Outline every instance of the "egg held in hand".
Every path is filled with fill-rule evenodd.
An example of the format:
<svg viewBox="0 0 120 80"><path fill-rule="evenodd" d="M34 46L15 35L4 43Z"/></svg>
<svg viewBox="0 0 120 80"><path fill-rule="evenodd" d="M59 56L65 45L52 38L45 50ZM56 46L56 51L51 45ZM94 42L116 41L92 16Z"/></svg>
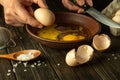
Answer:
<svg viewBox="0 0 120 80"><path fill-rule="evenodd" d="M51 10L44 8L39 8L34 11L34 16L41 24L45 26L49 26L53 24L54 24L55 20L55 16L53 12Z"/></svg>

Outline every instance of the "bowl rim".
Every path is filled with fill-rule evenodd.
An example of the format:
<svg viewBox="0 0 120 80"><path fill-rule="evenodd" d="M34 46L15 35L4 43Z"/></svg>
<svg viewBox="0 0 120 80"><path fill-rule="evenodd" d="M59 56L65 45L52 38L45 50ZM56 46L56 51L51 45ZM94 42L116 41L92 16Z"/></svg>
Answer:
<svg viewBox="0 0 120 80"><path fill-rule="evenodd" d="M39 37L31 32L29 29L29 27L32 27L30 25L26 24L25 26L28 33L29 34L33 37L34 37L40 40L40 39L48 42L59 43L64 43L62 44L67 43L74 43L86 41L90 40L93 36L97 34L101 31L101 27L100 23L93 18L83 14L78 14L80 15L78 16L82 16L95 21L98 25L99 29L99 31L92 36L91 36L87 39L80 40L70 41L62 41L52 40L44 38ZM78 15L77 13L69 12L62 11L60 12L55 12L53 13L58 13L71 14Z"/></svg>
<svg viewBox="0 0 120 80"><path fill-rule="evenodd" d="M48 39L39 37L38 36L34 34L28 29L29 25L26 25L26 29L29 34L32 34L30 35L38 39L44 40L48 42L52 42L63 43L70 43L75 42L73 43L77 42L88 41L84 39L83 40L79 40L71 41L60 41Z"/></svg>

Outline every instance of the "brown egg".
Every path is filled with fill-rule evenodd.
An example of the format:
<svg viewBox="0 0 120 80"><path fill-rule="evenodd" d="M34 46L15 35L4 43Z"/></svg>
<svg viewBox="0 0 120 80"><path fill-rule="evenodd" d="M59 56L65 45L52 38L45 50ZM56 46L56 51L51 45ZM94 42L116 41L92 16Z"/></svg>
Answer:
<svg viewBox="0 0 120 80"><path fill-rule="evenodd" d="M42 24L45 26L49 26L53 24L54 24L55 20L55 16L53 12L51 10L44 8L39 8L35 10L34 13L35 18Z"/></svg>

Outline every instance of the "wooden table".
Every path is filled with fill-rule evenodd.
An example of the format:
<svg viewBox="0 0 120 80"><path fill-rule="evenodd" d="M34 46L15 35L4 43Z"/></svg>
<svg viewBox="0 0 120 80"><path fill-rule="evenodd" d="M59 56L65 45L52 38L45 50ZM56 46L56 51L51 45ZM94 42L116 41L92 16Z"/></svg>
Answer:
<svg viewBox="0 0 120 80"><path fill-rule="evenodd" d="M16 47L10 47L3 49L0 50L0 53L4 53L5 54L21 50L28 49L37 49L41 51L42 52L41 56L37 59L33 61L27 62L19 62L11 60L4 59L0 59L0 80L120 80L120 37L115 37L110 34L108 28L101 24L102 26L102 28L101 33L105 33L109 35L112 40L112 43L110 49L106 50L105 52L101 52L95 51L95 55L93 60L85 64L77 66L78 67L71 67L66 64L65 59L66 53L70 50L61 50L50 48L45 46L40 43L38 43L32 39L31 38L26 32L25 28L16 28L12 26L5 24L4 20L2 7L1 6L0 20L0 26L3 26L7 28L12 31L14 41L17 43ZM50 7L51 10L58 11L62 10L62 11L66 10L59 2L59 0L54 0L54 3L52 0L48 2L48 4ZM53 5L53 7L51 6L50 5Z"/></svg>

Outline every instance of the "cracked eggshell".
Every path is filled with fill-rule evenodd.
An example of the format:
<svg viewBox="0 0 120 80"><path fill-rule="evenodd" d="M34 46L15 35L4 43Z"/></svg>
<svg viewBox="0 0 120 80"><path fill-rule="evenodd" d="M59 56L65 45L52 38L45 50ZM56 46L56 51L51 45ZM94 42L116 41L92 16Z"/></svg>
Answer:
<svg viewBox="0 0 120 80"><path fill-rule="evenodd" d="M67 65L72 66L76 66L80 64L76 61L75 57L75 53L76 53L75 49L71 49L66 55L65 62L66 60Z"/></svg>
<svg viewBox="0 0 120 80"><path fill-rule="evenodd" d="M78 47L75 57L76 59L79 64L83 64L89 61L93 58L94 50L91 46L87 45L82 45Z"/></svg>
<svg viewBox="0 0 120 80"><path fill-rule="evenodd" d="M120 15L117 15L113 17L112 20L120 24Z"/></svg>
<svg viewBox="0 0 120 80"><path fill-rule="evenodd" d="M109 48L111 44L111 40L109 36L105 34L99 34L101 35L96 35L93 37L93 41L92 44L95 49L99 51L103 51Z"/></svg>
<svg viewBox="0 0 120 80"><path fill-rule="evenodd" d="M39 8L34 11L34 16L41 24L45 26L49 26L53 24L54 24L55 20L55 16L53 12L51 10L44 8Z"/></svg>
<svg viewBox="0 0 120 80"><path fill-rule="evenodd" d="M119 16L118 15L120 16L120 9L118 9L115 14L115 16Z"/></svg>

